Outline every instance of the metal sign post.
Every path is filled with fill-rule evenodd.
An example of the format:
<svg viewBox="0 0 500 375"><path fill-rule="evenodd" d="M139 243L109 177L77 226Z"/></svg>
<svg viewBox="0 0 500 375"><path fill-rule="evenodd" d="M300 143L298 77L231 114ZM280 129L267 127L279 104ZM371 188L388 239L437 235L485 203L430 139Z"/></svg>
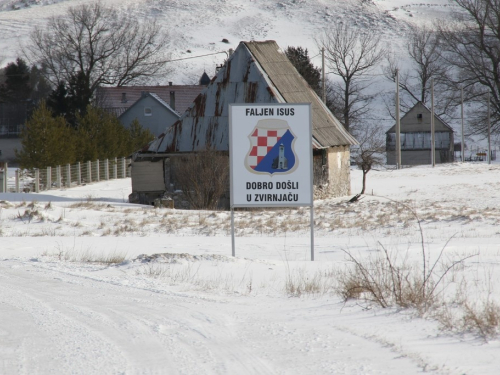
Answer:
<svg viewBox="0 0 500 375"><path fill-rule="evenodd" d="M232 205L231 208L231 230L232 248L232 256L235 257L235 244L234 227L234 209Z"/></svg>
<svg viewBox="0 0 500 375"><path fill-rule="evenodd" d="M310 227L311 237L311 261L314 261L314 207L315 206L311 205L310 210L310 223L311 229Z"/></svg>
<svg viewBox="0 0 500 375"><path fill-rule="evenodd" d="M235 257L234 224L234 207L294 207L307 206L311 207L311 260L314 260L314 243L313 184L312 135L311 104L271 103L267 104L229 104L229 113L230 174L232 253Z"/></svg>

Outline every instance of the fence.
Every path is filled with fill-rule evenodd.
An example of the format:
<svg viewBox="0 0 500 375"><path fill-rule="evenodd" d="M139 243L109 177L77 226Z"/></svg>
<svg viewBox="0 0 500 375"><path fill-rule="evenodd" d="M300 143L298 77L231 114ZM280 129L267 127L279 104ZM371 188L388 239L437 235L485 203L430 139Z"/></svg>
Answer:
<svg viewBox="0 0 500 375"><path fill-rule="evenodd" d="M0 192L39 192L45 190L67 188L105 180L124 178L131 176L130 167L130 159L121 158L112 159L89 161L72 165L69 164L62 166L49 167L41 169L23 170L15 169L15 178L6 179L7 173L7 166L3 168L3 182L0 186Z"/></svg>

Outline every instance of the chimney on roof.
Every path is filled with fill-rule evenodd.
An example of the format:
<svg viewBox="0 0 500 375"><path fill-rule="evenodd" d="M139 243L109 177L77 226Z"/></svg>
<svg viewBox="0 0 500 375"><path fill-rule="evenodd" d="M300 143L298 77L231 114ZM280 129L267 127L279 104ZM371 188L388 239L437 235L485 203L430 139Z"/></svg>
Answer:
<svg viewBox="0 0 500 375"><path fill-rule="evenodd" d="M126 103L127 102L126 93L122 93L121 101L122 103Z"/></svg>
<svg viewBox="0 0 500 375"><path fill-rule="evenodd" d="M175 109L175 91L170 91L170 106L174 111Z"/></svg>
<svg viewBox="0 0 500 375"><path fill-rule="evenodd" d="M172 86L172 82L170 80L168 83L169 86Z"/></svg>

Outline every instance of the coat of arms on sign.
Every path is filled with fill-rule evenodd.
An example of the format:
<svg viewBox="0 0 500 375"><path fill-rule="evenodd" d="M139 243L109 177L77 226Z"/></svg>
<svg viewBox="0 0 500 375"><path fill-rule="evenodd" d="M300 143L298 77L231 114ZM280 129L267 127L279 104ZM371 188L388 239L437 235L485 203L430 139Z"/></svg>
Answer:
<svg viewBox="0 0 500 375"><path fill-rule="evenodd" d="M278 119L264 119L259 121L249 135L250 145L250 149L245 159L245 166L250 172L258 174L285 174L290 173L296 169L298 165L298 160L294 148L296 137L292 132L286 120Z"/></svg>

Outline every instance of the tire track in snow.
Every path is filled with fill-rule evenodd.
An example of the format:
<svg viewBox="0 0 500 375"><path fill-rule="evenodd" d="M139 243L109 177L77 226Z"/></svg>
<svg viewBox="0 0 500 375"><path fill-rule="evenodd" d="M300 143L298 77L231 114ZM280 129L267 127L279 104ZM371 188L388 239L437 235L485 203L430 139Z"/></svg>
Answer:
<svg viewBox="0 0 500 375"><path fill-rule="evenodd" d="M64 373L92 374L105 373L141 374L145 373L194 374L276 373L261 358L259 353L250 349L245 339L237 336L233 318L224 312L219 302L207 309L207 300L200 304L186 297L173 296L109 283L33 267L29 263L17 268L0 267L2 278L0 290L0 301L12 311L22 311L28 324L16 337L19 341L25 335L28 345L27 352L34 352L34 357L23 356L18 350L18 357L8 359L10 367L22 366L28 370L24 373L49 373L55 369L62 369Z"/></svg>
<svg viewBox="0 0 500 375"><path fill-rule="evenodd" d="M22 343L16 351L15 356L21 363L9 363L4 359L5 366L19 368L21 374L50 373L56 371L62 373L98 373L102 367L115 368L126 360L119 352L115 350L111 342L101 335L99 331L94 331L58 310L57 305L51 297L47 298L49 294L56 293L59 286L48 280L44 280L14 276L5 277L7 272L2 272L4 277L0 286L0 298L6 314L21 314L24 323L18 332L10 332L13 340L17 340ZM25 283L33 283L27 289ZM81 369L75 372L75 368Z"/></svg>
<svg viewBox="0 0 500 375"><path fill-rule="evenodd" d="M394 347L347 331L337 325L335 318L336 312L323 308L301 309L301 299L287 306L276 304L249 307L247 314L242 318L246 322L243 334L255 345L255 349L265 353L265 358L269 360L274 367L282 370L276 373L282 375L311 373L324 374L359 374L382 375L416 375L422 373L421 363L395 350Z"/></svg>

